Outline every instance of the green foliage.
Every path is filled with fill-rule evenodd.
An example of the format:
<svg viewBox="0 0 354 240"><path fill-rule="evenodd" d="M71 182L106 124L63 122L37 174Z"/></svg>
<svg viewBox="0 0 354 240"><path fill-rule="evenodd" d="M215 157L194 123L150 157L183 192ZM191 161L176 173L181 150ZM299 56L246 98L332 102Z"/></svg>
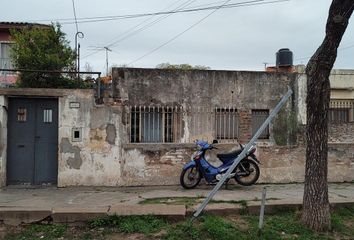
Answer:
<svg viewBox="0 0 354 240"><path fill-rule="evenodd" d="M201 65L197 65L193 66L189 64L171 64L167 62L168 63L162 63L157 65L156 68L161 69L167 69L190 70L209 70L210 68L211 67Z"/></svg>
<svg viewBox="0 0 354 240"><path fill-rule="evenodd" d="M354 229L353 225L354 215L354 206L348 207L344 207L339 209L333 213L331 215L331 221L332 231L339 233L349 238L354 236Z"/></svg>
<svg viewBox="0 0 354 240"><path fill-rule="evenodd" d="M20 30L13 30L10 32L15 43L12 52L12 58L15 68L19 69L34 70L59 71L73 69L75 58L75 52L70 48L69 43L65 38L65 34L62 32L59 24L55 25L46 28L32 27L24 28ZM18 87L43 88L72 88L77 87L76 81L70 79L59 73L22 72L21 71L18 83Z"/></svg>
<svg viewBox="0 0 354 240"><path fill-rule="evenodd" d="M208 233L211 239L220 239L231 240L235 239L235 236L240 236L241 234L240 233L231 222L225 220L219 217L209 216L205 216L203 220L204 220L202 226L202 231Z"/></svg>
<svg viewBox="0 0 354 240"><path fill-rule="evenodd" d="M118 228L119 232L129 233L133 233L137 232L139 233L150 234L158 231L162 229L167 223L162 219L146 215L148 216L111 216L104 218L94 220L89 222L89 224L92 228L107 227L111 227Z"/></svg>
<svg viewBox="0 0 354 240"><path fill-rule="evenodd" d="M189 206L197 204L201 202L204 198L202 197L162 197L160 198L153 198L145 199L139 202L139 204L165 204L170 205L168 204L179 205L185 205Z"/></svg>
<svg viewBox="0 0 354 240"><path fill-rule="evenodd" d="M8 240L22 239L31 240L40 239L47 240L56 239L64 237L67 230L67 225L59 224L48 225L44 225L34 224L36 225L31 225L26 228L21 234L11 234L6 236L5 239Z"/></svg>
<svg viewBox="0 0 354 240"><path fill-rule="evenodd" d="M202 239L202 235L203 233L200 228L196 224L189 221L186 221L170 227L167 229L167 233L164 237L163 239L170 240L181 240L188 239L195 240Z"/></svg>
<svg viewBox="0 0 354 240"><path fill-rule="evenodd" d="M54 224L52 225L46 225L36 224L27 226L19 233L8 235L4 238L8 240L23 239L29 240L40 239L114 239L129 238L130 234L139 233L143 235L144 239L189 240L205 239L206 240L229 240L233 239L246 240L260 239L258 233L258 216L250 215L244 215L224 217L220 217L209 215L205 215L192 222L188 219L185 221L175 224L170 224L161 218L150 216L112 216L90 221L88 227L73 227L69 228L65 225ZM353 223L354 225L354 207L338 208L332 215L332 231L325 233L318 233L303 226L300 219L301 214L298 212L284 212L271 215L266 215L264 221L264 227L261 235L263 239L278 239L309 240L314 239L318 240L333 239L351 239L354 234Z"/></svg>
<svg viewBox="0 0 354 240"><path fill-rule="evenodd" d="M298 126L296 114L295 112L287 112L286 110L282 109L279 113L276 119L275 119L273 127L274 139L277 145L284 146L288 144L295 144L296 142L297 134L298 130Z"/></svg>

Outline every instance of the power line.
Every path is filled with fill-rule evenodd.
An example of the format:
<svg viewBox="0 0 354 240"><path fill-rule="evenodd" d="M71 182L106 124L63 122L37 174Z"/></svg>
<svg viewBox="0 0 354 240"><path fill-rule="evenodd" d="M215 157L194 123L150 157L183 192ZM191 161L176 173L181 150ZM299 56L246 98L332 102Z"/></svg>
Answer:
<svg viewBox="0 0 354 240"><path fill-rule="evenodd" d="M272 1L262 0L249 0L251 1L247 1L239 3L226 4L222 6L221 5L217 5L209 7L192 8L179 10L175 11L167 11L148 13L135 14L123 15L115 15L109 16L93 17L79 18L78 24L79 23L85 23L100 22L117 20L143 17L157 15L164 15L169 14L194 12L201 11L217 9L222 8L233 8L243 6L250 6L264 4L268 4L282 2L291 1L289 0L276 0ZM55 19L49 20L49 19L46 21L59 21L62 25L69 24L73 24L76 22L74 21L70 21L73 19ZM41 21L42 20L37 20L37 22ZM263 2L265 3L260 3Z"/></svg>
<svg viewBox="0 0 354 240"><path fill-rule="evenodd" d="M210 13L193 24L183 31L176 35L172 38L166 42L157 47L146 53L140 57L128 63L128 65L132 64L153 53L157 51L161 48L165 46L185 33L203 21L218 10L222 8L227 5L227 3L231 0L227 0L221 5ZM256 3L249 4L252 5L257 5L273 3L276 3L288 1L290 0L275 0L277 1L264 2L264 3L257 1L251 1ZM249 6L248 4L246 5L241 5L242 3L237 7L245 6ZM265 1L263 0L262 0L260 1Z"/></svg>
<svg viewBox="0 0 354 240"><path fill-rule="evenodd" d="M159 22L160 22L165 19L172 15L172 13L164 16L161 16L157 19L150 23L149 23L133 32L130 34L117 40L116 40L110 44L109 44L111 47L116 45L118 43L132 36L137 34L154 25ZM182 9L187 6L196 1L197 0L190 0L188 1L176 8L176 10L181 9Z"/></svg>
<svg viewBox="0 0 354 240"><path fill-rule="evenodd" d="M298 61L310 59L312 56L312 55L310 56L302 57L294 59L295 62L299 62ZM349 49L354 47L354 44L350 45L344 47L338 48L338 51L341 51Z"/></svg>
<svg viewBox="0 0 354 240"><path fill-rule="evenodd" d="M170 14L165 16L161 16L157 19L152 22L146 24L135 31L133 30L142 25L148 21L154 18L156 16L151 16L146 20L144 20L139 23L133 27L129 29L119 36L115 38L111 39L113 40L105 45L109 47L115 46L118 43L126 39L143 31L159 22L168 17L172 15ZM175 10L182 9L187 6L196 1L197 0L189 0L176 7L178 8L172 9ZM95 54L99 52L97 49L96 51L86 55L82 58L86 58ZM182 1L180 0L179 0L170 5L162 10L162 11L167 9L172 6Z"/></svg>
<svg viewBox="0 0 354 240"><path fill-rule="evenodd" d="M174 11L157 12L153 13L138 14L111 16L103 17L91 18L87 18L81 21L78 22L83 23L101 22L118 20L125 19L138 18L148 16L164 15L168 14L183 13L193 12L209 10L217 9L221 8L221 4L216 6L206 7L200 8L196 8L186 9ZM265 1L266 0L252 0L254 1L249 1L241 3L230 4L222 6L222 8L231 8L236 7L242 4L246 4ZM61 24L65 25L66 24L72 24L75 22L69 21L65 22L61 22ZM287 0L282 0L285 1L289 1Z"/></svg>
<svg viewBox="0 0 354 240"><path fill-rule="evenodd" d="M185 33L191 29L196 26L207 18L218 10L223 6L229 2L231 0L226 0L220 7L214 10L208 14L204 17L199 20L195 23L193 24L183 31L176 35L172 38L166 42L159 46L155 48L134 60L127 64L130 65L153 53L154 52L165 46Z"/></svg>
<svg viewBox="0 0 354 240"><path fill-rule="evenodd" d="M229 8L242 7L258 5L270 4L284 2L289 1L291 0L281 0L269 1L263 2L266 0L254 0L250 1L246 1L237 3L221 5L206 8L192 9L179 10L164 12L159 12L153 16L168 13L169 15L167 16L169 16L174 13L197 11L203 11L213 9ZM116 43L120 42L140 32L153 25L161 20L158 19L148 25L147 25L139 29L135 32L123 37L115 42L111 44L108 44L109 48L117 44ZM86 58L95 54L99 51L95 51L84 56L83 58ZM211 4L207 4L205 5L209 5Z"/></svg>
<svg viewBox="0 0 354 240"><path fill-rule="evenodd" d="M75 5L74 0L72 0L73 10L74 16L76 27L76 32L79 32L78 27L77 19L76 14Z"/></svg>

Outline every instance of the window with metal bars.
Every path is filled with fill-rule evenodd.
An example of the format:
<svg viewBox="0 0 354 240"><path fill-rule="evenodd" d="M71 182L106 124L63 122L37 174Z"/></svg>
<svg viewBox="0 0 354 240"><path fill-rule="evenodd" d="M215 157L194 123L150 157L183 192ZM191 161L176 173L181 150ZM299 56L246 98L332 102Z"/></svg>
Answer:
<svg viewBox="0 0 354 240"><path fill-rule="evenodd" d="M329 114L328 117L330 123L348 123L349 121L349 117L350 109L348 108L330 108L328 114Z"/></svg>
<svg viewBox="0 0 354 240"><path fill-rule="evenodd" d="M170 142L179 142L182 134L181 121L181 113L178 108L168 107L140 107L131 107L130 116L130 142L135 143Z"/></svg>
<svg viewBox="0 0 354 240"><path fill-rule="evenodd" d="M266 119L268 118L269 114L269 110L267 109L255 109L257 110L252 110L252 116L251 120L252 124L252 136L254 135L261 126ZM267 126L267 128L263 131L259 137L259 139L269 139L269 126Z"/></svg>
<svg viewBox="0 0 354 240"><path fill-rule="evenodd" d="M5 69L11 69L13 68L13 64L10 56L12 45L13 47L14 43L8 42L0 42L0 68ZM14 75L17 73L13 72L0 72L0 75Z"/></svg>
<svg viewBox="0 0 354 240"><path fill-rule="evenodd" d="M239 134L239 119L238 115L237 110L236 108L230 108L216 108L215 111L215 126L216 138L219 140L223 140L225 139L230 140L237 139Z"/></svg>

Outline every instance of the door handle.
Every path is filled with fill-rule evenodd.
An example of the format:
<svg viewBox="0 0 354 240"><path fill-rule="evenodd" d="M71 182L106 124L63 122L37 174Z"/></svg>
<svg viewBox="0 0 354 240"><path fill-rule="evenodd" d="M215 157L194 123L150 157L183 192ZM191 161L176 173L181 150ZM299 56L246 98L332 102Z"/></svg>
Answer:
<svg viewBox="0 0 354 240"><path fill-rule="evenodd" d="M18 144L20 145L16 145L20 148L24 148L26 146L22 144Z"/></svg>
<svg viewBox="0 0 354 240"><path fill-rule="evenodd" d="M40 136L35 136L36 139L40 139Z"/></svg>

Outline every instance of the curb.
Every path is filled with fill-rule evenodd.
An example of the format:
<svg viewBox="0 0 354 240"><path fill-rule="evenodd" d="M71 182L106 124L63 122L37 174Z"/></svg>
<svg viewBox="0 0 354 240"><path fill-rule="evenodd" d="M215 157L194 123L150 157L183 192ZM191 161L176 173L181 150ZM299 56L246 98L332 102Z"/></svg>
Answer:
<svg viewBox="0 0 354 240"><path fill-rule="evenodd" d="M114 215L121 216L128 216L133 215L137 216L146 215L152 215L162 217L172 221L178 221L183 220L186 216L186 207L182 205L151 204L153 205L115 205L111 207L109 206L87 207L75 207L71 206L67 207L55 207L51 209L26 208L24 207L0 207L0 223L7 225L15 226L25 224L40 222L46 220L51 220L55 223L61 223L78 224L87 222L87 221Z"/></svg>
<svg viewBox="0 0 354 240"><path fill-rule="evenodd" d="M162 217L172 221L179 221L191 216L196 210L198 206L196 205L188 208L184 205L168 205L164 204L136 205L128 205L118 204L120 205L108 206L86 207L76 207L72 206L64 207L55 207L51 209L45 209L29 207L0 207L0 223L7 225L17 226L17 225L41 222L45 220L57 223L66 223L71 224L88 222L87 221L114 215L121 216L133 216L152 215ZM220 216L243 214L247 213L257 215L260 210L260 202L251 202L246 206L238 204L222 203L212 203L205 208L204 213ZM282 201L271 201L266 203L265 210L265 214L273 214L279 212L298 210L302 208L302 203L296 202L291 203ZM331 202L331 208L335 209L354 205L354 201Z"/></svg>

